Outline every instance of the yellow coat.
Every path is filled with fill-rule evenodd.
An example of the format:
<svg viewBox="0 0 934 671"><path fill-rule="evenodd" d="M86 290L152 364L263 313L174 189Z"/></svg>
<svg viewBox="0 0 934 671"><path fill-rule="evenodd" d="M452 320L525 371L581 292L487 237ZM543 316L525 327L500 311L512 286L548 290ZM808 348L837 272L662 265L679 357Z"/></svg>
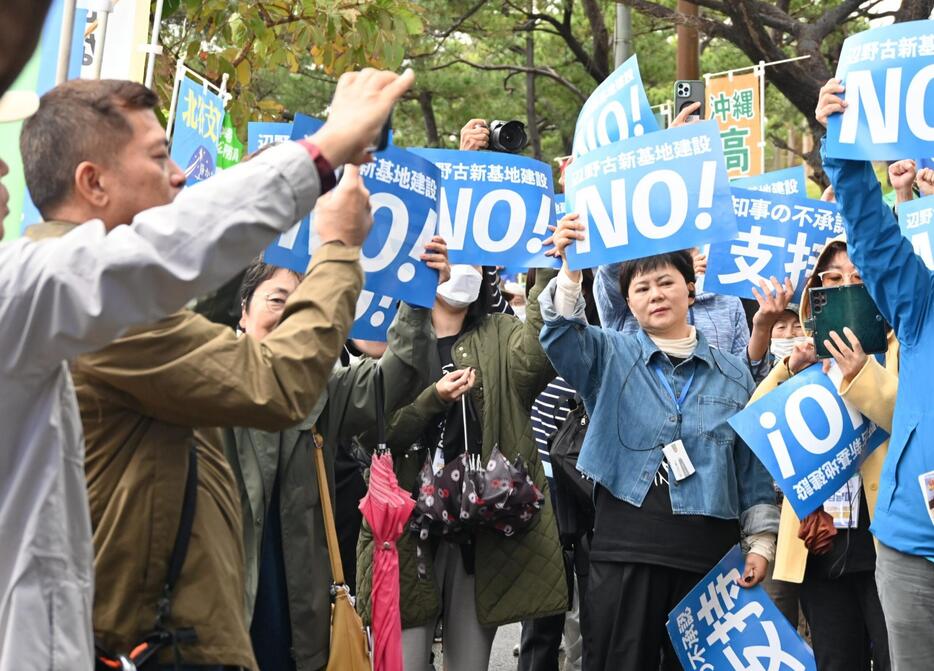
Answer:
<svg viewBox="0 0 934 671"><path fill-rule="evenodd" d="M894 333L890 331L884 367L873 355L869 357L866 364L850 384L840 390L841 395L877 425L890 432L898 385L898 359L899 345ZM787 500L783 501L774 569L774 579L798 583L803 582L808 552L803 542L798 538L799 520ZM860 470L869 511L872 517L876 504L882 467L888 448L888 440L875 450L863 463ZM750 402L754 402L791 377L786 360L778 364L756 390Z"/></svg>

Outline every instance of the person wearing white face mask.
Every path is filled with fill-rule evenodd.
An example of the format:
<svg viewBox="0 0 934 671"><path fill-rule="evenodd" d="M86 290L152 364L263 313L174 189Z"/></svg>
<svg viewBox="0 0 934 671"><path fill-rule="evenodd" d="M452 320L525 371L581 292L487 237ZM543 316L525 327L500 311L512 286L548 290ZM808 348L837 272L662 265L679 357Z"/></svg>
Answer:
<svg viewBox="0 0 934 671"><path fill-rule="evenodd" d="M772 356L772 366L790 356L797 345L805 345L812 341L805 334L799 318L796 305L789 305L777 319L771 329L770 336L769 351Z"/></svg>
<svg viewBox="0 0 934 671"><path fill-rule="evenodd" d="M454 461L466 451L488 461L495 446L511 464L520 456L545 498L537 519L523 533L508 537L479 527L459 542L431 535L428 549L418 553L415 534L405 532L397 545L400 557L400 605L403 630L403 656L406 669L428 669L436 621L443 619L444 667L449 671L485 671L498 625L563 613L568 605L565 571L544 470L533 439L530 415L533 401L556 375L537 339L543 324L537 298L555 271L540 271L529 296L525 323L508 314L490 313L496 302L495 292L479 267L454 265L450 280L438 286L432 317L438 347L426 364L435 382L413 402L387 419L387 442L394 455L396 473L402 489L418 491L418 473L430 455L436 466ZM370 571L374 549L371 533L364 527L358 547L358 609L369 622ZM361 436L361 442L369 448L370 436Z"/></svg>

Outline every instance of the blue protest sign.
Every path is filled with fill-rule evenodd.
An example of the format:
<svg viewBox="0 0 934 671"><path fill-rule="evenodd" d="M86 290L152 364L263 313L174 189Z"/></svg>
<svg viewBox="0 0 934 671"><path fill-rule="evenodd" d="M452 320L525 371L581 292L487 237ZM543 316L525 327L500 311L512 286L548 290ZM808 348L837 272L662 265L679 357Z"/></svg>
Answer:
<svg viewBox="0 0 934 671"><path fill-rule="evenodd" d="M675 651L684 669L690 671L816 671L816 662L812 651L778 609L761 586L742 588L739 584L745 568L745 559L738 544L726 555L670 613L667 628Z"/></svg>
<svg viewBox="0 0 934 671"><path fill-rule="evenodd" d="M844 232L844 222L835 204L806 198L755 191L733 187L732 194L735 217L739 231L735 239L711 244L704 287L707 291L753 299L752 287L759 289L759 281L774 276L782 283L787 276L795 289L794 302L800 302L806 278L813 269L819 255L827 241Z"/></svg>
<svg viewBox="0 0 934 671"><path fill-rule="evenodd" d="M291 131L291 139L298 140L303 139L315 133L324 125L324 121L304 114L299 113L294 115Z"/></svg>
<svg viewBox="0 0 934 671"><path fill-rule="evenodd" d="M554 201L555 209L555 213L556 219L562 218L567 212L566 199L564 194L555 194Z"/></svg>
<svg viewBox="0 0 934 671"><path fill-rule="evenodd" d="M837 392L842 376L835 364L827 375L822 371L821 364L815 364L748 406L728 421L764 465L786 496L798 517L802 519L819 507L857 472L862 462L874 449L888 438L887 433L866 418Z"/></svg>
<svg viewBox="0 0 934 671"><path fill-rule="evenodd" d="M934 255L932 255L932 229L934 229L934 196L929 196L898 205L898 221L903 235L911 242L915 252L922 259L929 269L934 270Z"/></svg>
<svg viewBox="0 0 934 671"><path fill-rule="evenodd" d="M356 304L355 319L350 332L350 337L365 340L383 342L387 341L387 332L396 314L398 307L398 301L388 296L375 294L371 291L364 289L361 293Z"/></svg>
<svg viewBox="0 0 934 671"><path fill-rule="evenodd" d="M934 87L930 86L934 72L934 21L923 20L895 24L858 33L847 38L842 47L836 77L842 81L846 90L843 96L848 105L842 113L828 117L826 152L831 157L860 160L895 160L920 156L934 156L934 113Z"/></svg>
<svg viewBox="0 0 934 671"><path fill-rule="evenodd" d="M362 166L360 170L365 185L369 192L374 224L362 248L361 262L365 275L365 288L381 295L404 300L413 305L428 307L433 306L438 274L419 259L436 230L438 217L436 200L438 177L438 169L428 161L406 150L392 146L376 155L376 161ZM310 261L316 242L311 231L311 218L306 218L270 245L265 252L266 262L304 272Z"/></svg>
<svg viewBox="0 0 934 671"><path fill-rule="evenodd" d="M171 158L185 170L186 184L190 185L208 178L216 172L217 149L221 134L224 115L224 105L221 97L185 76L180 84L173 132L171 151Z"/></svg>
<svg viewBox="0 0 934 671"><path fill-rule="evenodd" d="M439 149L413 149L412 151L435 164L441 173L438 191L439 205L439 234L447 241L451 263L511 266L527 268L556 267L555 259L544 256L543 241L552 234L547 227L555 223L553 181L549 165L524 156L485 151L463 151Z"/></svg>
<svg viewBox="0 0 934 671"><path fill-rule="evenodd" d="M566 170L565 177L568 211L580 214L586 237L568 248L568 259L571 269L580 269L697 246L735 237L736 229L718 127L714 121L704 121L635 138L597 149L576 160Z"/></svg>
<svg viewBox="0 0 934 671"><path fill-rule="evenodd" d="M247 152L251 154L268 145L288 141L291 137L293 124L289 122L248 122L248 137Z"/></svg>
<svg viewBox="0 0 934 671"><path fill-rule="evenodd" d="M603 146L659 130L658 124L649 104L642 82L636 55L632 55L599 85L583 105L576 124L572 153L576 157Z"/></svg>
<svg viewBox="0 0 934 671"><path fill-rule="evenodd" d="M736 179L731 181L731 186L777 194L806 196L806 176L804 164L795 167L773 171L754 176Z"/></svg>

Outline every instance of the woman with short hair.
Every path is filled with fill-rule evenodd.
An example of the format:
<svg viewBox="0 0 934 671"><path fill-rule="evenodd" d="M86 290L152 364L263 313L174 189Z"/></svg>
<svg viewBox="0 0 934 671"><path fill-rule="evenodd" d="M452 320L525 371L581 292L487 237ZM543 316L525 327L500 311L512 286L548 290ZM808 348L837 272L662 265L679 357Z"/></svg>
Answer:
<svg viewBox="0 0 934 671"><path fill-rule="evenodd" d="M681 669L665 628L669 613L743 536L748 550L741 585L748 588L763 581L774 552L778 515L772 481L764 467L726 422L747 403L755 384L743 358L713 348L686 318L694 298L695 276L690 253L674 252L622 263L619 275L620 289L640 327L635 336L587 325L580 289L581 272L569 270L564 252L571 242L584 239L584 228L575 213L562 218L555 234L556 251L566 260L560 273L540 296L545 325L540 339L557 372L579 391L591 419L577 468L595 481L595 524L591 550L589 605L592 625L584 640L584 669L635 671Z"/></svg>

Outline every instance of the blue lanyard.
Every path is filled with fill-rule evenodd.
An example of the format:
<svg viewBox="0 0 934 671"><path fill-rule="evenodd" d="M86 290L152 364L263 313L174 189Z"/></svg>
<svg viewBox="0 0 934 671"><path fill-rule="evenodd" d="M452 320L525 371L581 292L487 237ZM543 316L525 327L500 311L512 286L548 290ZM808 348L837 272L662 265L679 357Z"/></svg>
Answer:
<svg viewBox="0 0 934 671"><path fill-rule="evenodd" d="M682 408L694 379L696 369L692 372L690 376L683 386L681 392L680 397L676 397L673 389L668 379L662 370L661 366L656 363L652 366L661 382L663 386L677 406L679 417L682 413Z"/></svg>

